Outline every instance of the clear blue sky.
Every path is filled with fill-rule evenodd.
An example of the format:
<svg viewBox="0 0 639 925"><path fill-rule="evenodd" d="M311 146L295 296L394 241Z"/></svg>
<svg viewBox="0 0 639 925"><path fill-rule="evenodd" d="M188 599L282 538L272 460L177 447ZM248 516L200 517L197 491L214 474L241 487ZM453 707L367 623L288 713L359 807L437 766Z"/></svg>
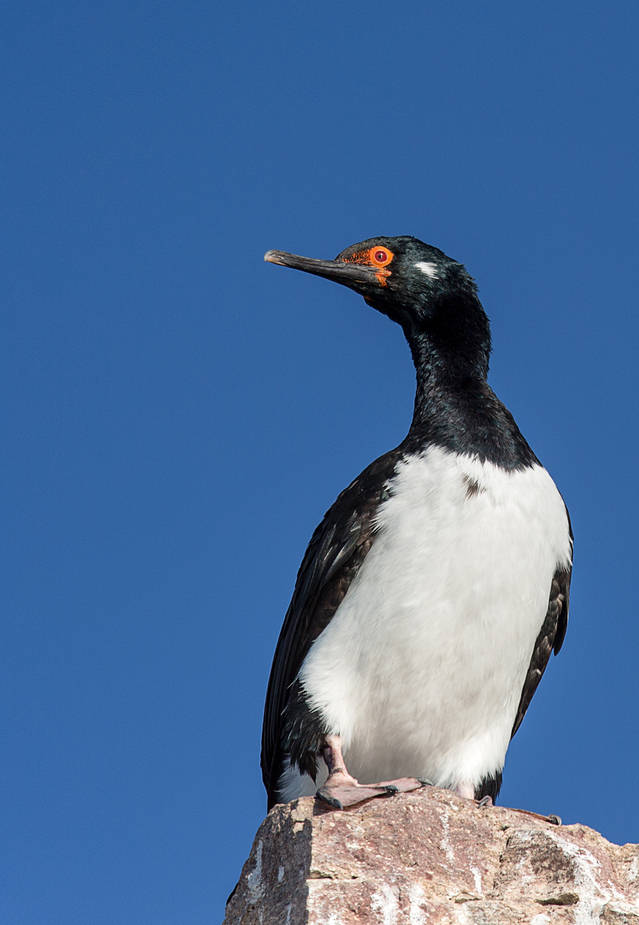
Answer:
<svg viewBox="0 0 639 925"><path fill-rule="evenodd" d="M1 685L6 721L2 742L2 921L8 925L201 925L219 921L266 806L258 767L261 714L272 653L305 545L327 506L367 463L402 440L412 411L413 371L400 331L345 288L263 263L268 247L326 258L373 234L413 234L468 265L493 325L492 384L565 494L576 536L571 622L563 652L551 665L508 757L501 801L592 825L614 842L639 841L637 652L639 647L637 407L639 397L637 60L639 8L630 2L370 2L362 3L60 2L4 3L0 22L2 210L2 388L3 628Z"/></svg>

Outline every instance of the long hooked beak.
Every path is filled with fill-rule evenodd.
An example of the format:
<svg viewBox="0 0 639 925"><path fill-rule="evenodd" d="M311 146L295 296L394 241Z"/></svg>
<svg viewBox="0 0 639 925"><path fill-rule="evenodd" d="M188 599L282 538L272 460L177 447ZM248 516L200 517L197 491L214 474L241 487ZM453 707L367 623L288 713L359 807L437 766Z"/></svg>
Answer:
<svg viewBox="0 0 639 925"><path fill-rule="evenodd" d="M297 269L332 280L357 290L361 284L379 286L378 274L379 268L350 262L331 260L324 260L299 256L277 250L270 250L263 256L266 262Z"/></svg>

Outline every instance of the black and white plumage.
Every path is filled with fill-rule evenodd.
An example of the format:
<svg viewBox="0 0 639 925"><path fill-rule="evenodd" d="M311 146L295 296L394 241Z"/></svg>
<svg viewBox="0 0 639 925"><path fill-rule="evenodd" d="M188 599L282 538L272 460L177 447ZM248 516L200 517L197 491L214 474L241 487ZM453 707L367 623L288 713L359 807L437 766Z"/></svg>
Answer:
<svg viewBox="0 0 639 925"><path fill-rule="evenodd" d="M333 261L318 261L271 250L264 259L333 279L357 291L374 307L402 326L418 373L414 417L404 442L371 464L336 500L313 535L300 569L276 650L268 688L262 740L262 769L270 805L318 791L336 806L344 801L344 789L330 789L340 774L355 789L358 780L384 782L376 791L383 794L395 778L423 779L476 799L497 797L508 743L520 725L551 654L560 650L566 630L573 539L567 511L555 485L522 436L514 420L486 383L491 333L473 281L462 265L413 237L374 238L349 247Z"/></svg>

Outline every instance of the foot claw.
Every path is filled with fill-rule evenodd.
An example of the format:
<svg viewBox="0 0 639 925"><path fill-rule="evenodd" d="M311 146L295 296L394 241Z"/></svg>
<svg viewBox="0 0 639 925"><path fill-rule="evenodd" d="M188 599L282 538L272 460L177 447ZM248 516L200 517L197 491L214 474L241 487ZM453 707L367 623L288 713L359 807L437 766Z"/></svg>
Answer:
<svg viewBox="0 0 639 925"><path fill-rule="evenodd" d="M423 787L430 786L434 786L433 782L425 778L416 778L422 786Z"/></svg>
<svg viewBox="0 0 639 925"><path fill-rule="evenodd" d="M397 786L390 784L391 785L386 785L384 788L389 795L391 795L395 794L399 792L399 788Z"/></svg>
<svg viewBox="0 0 639 925"><path fill-rule="evenodd" d="M379 782L369 786L386 788L389 792L398 793L407 793L421 789L424 785L423 781L416 778L402 778L389 781L385 781Z"/></svg>
<svg viewBox="0 0 639 925"><path fill-rule="evenodd" d="M324 789L326 788L319 788L316 793L316 799L327 804L337 810L343 810L343 805L340 800L335 797L331 796L329 792Z"/></svg>
<svg viewBox="0 0 639 925"><path fill-rule="evenodd" d="M489 806L494 806L493 801L490 795L487 795L477 801L477 807L482 808Z"/></svg>
<svg viewBox="0 0 639 925"><path fill-rule="evenodd" d="M532 811L516 808L510 808L512 812L516 812L544 821L553 825L562 826L562 818L555 814L543 815Z"/></svg>

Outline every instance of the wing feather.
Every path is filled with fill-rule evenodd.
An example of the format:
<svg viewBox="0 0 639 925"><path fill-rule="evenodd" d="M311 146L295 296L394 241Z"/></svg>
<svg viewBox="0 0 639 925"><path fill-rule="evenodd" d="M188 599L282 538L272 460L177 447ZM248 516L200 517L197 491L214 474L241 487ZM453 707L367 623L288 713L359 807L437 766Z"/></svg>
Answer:
<svg viewBox="0 0 639 925"><path fill-rule="evenodd" d="M522 691L519 705L511 736L515 735L523 719L546 668L552 651L557 655L561 648L566 634L568 617L570 586L572 567L557 569L552 582L548 606L545 618L535 643L530 663ZM569 519L568 524L570 534L571 546L573 538Z"/></svg>
<svg viewBox="0 0 639 925"><path fill-rule="evenodd" d="M299 570L294 591L278 641L269 680L264 715L261 764L264 782L270 796L274 793L283 765L282 742L282 715L287 703L293 683L312 644L335 614L373 543L376 525L375 518L379 505L386 495L386 484L394 472L400 453L399 447L375 461L341 493L313 534Z"/></svg>

